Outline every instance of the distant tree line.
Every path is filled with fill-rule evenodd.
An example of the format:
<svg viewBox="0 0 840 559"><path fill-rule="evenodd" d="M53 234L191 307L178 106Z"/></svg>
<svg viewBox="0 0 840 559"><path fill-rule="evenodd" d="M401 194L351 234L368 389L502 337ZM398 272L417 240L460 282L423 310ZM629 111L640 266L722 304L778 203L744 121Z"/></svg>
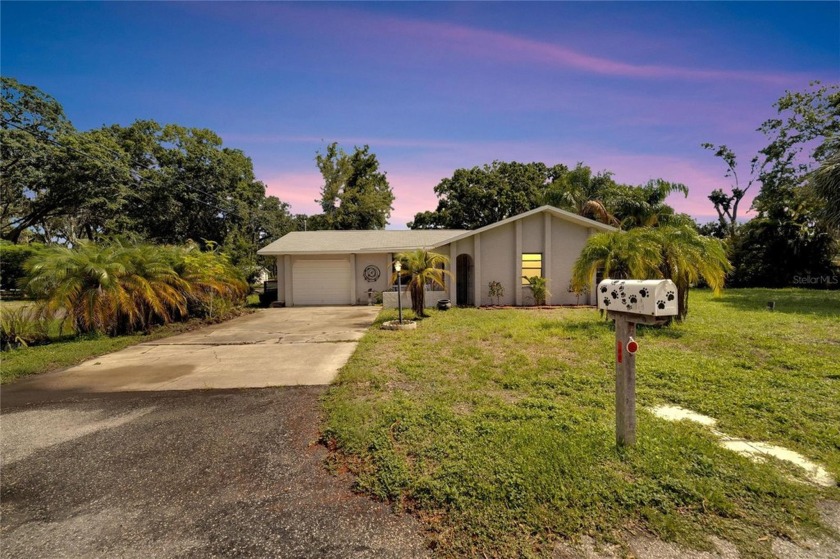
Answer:
<svg viewBox="0 0 840 559"><path fill-rule="evenodd" d="M693 227L698 233L723 239L732 265L726 278L729 285L778 287L798 284L807 287L839 288L840 272L838 233L840 224L840 88L813 83L805 92L788 92L774 105L779 115L766 121L758 129L769 141L751 160L749 174L739 177L737 155L725 145L701 144L725 162L731 186L714 190L709 197L719 220L699 226L689 215L676 213L664 200L673 193L688 195L687 186L658 178L640 186L619 184L608 171L597 172L580 162L573 169L563 165L548 166L540 162L527 163L496 161L485 166L458 169L434 188L438 201L436 210L417 213L409 228L477 228L546 204L625 229L659 227ZM752 187L759 191L751 207L757 214L744 224L742 200Z"/></svg>
<svg viewBox="0 0 840 559"><path fill-rule="evenodd" d="M776 287L798 285L809 287L839 288L840 264L838 257L838 234L840 230L840 86L814 83L803 92L787 92L773 105L778 114L761 124L758 129L769 142L751 158L748 172L739 167L736 154L726 145L702 144L724 162L731 184L726 188L716 189L709 197L718 215L718 222L703 226L702 231L727 240L734 269L728 278L731 285ZM752 204L756 216L742 224L738 205L749 189L756 185L759 190Z"/></svg>
<svg viewBox="0 0 840 559"><path fill-rule="evenodd" d="M689 216L677 213L664 200L672 193L688 194L688 188L684 184L657 179L640 186L630 186L617 183L610 172L593 173L590 167L579 162L573 169L559 163L550 167L541 162L526 163L495 161L485 166L456 170L452 177L443 179L434 189L439 201L436 210L417 213L408 226L414 229L437 228L475 229L547 204L605 223L626 228L677 222L692 221Z"/></svg>
<svg viewBox="0 0 840 559"><path fill-rule="evenodd" d="M266 193L266 186L255 178L251 160L242 151L223 146L221 138L210 130L139 120L128 126L113 125L86 131L75 129L57 100L36 88L3 76L0 139L0 238L4 244L46 243L73 246L82 241L116 239L159 244L181 244L190 240L219 248L242 273L253 276L263 263L256 256L257 249L290 231L306 229L382 229L387 225L395 195L370 146L355 146L351 153L333 142L315 156L322 178L319 215L292 215L288 204ZM690 226L702 234L723 239L733 267L726 280L732 285L782 286L794 284L797 277L836 277L840 215L840 93L837 86L814 84L802 93L787 92L775 105L778 115L759 126L769 144L751 159L748 174L739 168L737 155L725 145L702 144L725 163L731 184L709 195L719 220L701 226L666 203L669 194L689 195L687 185L656 178L642 185L618 184L609 171L595 172L582 162L574 166L498 161L482 166L458 169L433 188L439 201L435 210L417 213L408 227L474 229L546 204L625 229L666 226ZM752 188L759 191L752 205L757 215L744 224L742 200ZM20 261L26 250L17 250L15 258Z"/></svg>

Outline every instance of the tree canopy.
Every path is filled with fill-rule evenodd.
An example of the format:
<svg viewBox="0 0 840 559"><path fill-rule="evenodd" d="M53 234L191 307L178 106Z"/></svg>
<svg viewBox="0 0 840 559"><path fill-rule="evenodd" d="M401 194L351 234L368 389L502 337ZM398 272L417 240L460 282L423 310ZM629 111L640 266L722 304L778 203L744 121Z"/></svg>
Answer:
<svg viewBox="0 0 840 559"><path fill-rule="evenodd" d="M656 225L677 220L685 223L687 216L677 216L672 208L665 203L666 197L673 193L688 194L686 185L655 179L641 186L630 186L616 183L610 171L594 173L591 168L579 162L571 169L561 163L550 167L540 162L525 163L494 161L492 164L455 171L452 177L443 179L434 189L439 201L436 210L417 213L408 226L415 229L432 228L475 229L546 204L554 206L603 223L628 228L646 225Z"/></svg>
<svg viewBox="0 0 840 559"><path fill-rule="evenodd" d="M249 274L257 270L256 249L297 227L287 204L266 193L265 185L255 178L252 162L242 151L224 146L220 137L210 130L139 120L128 126L114 125L87 131L76 131L57 100L32 86L23 85L11 78L2 78L2 165L0 179L0 238L14 242L29 239L74 245L83 240L124 237L157 243L208 242L222 244L234 262Z"/></svg>
<svg viewBox="0 0 840 559"><path fill-rule="evenodd" d="M800 276L831 276L837 271L833 260L838 250L836 222L832 217L837 215L838 200L836 167L840 144L840 85L827 86L814 81L807 90L800 92L786 92L774 105L777 115L761 124L758 129L768 139L768 144L751 159L749 177L738 177L736 154L725 145L715 146L703 143L727 164L727 176L734 180L729 192L717 188L709 197L718 213L720 228L730 240L731 258L735 268L730 278L733 285L772 287L790 285ZM744 224L738 223L738 203L752 184L760 184L760 189L752 204L758 215Z"/></svg>
<svg viewBox="0 0 840 559"><path fill-rule="evenodd" d="M414 229L476 229L537 207L543 203L547 186L569 171L563 164L550 167L538 162L527 163L495 161L491 164L469 169L457 169L450 178L444 179L433 189L439 200L437 210L418 213L408 227Z"/></svg>
<svg viewBox="0 0 840 559"><path fill-rule="evenodd" d="M344 230L373 229L383 229L388 224L394 196L386 175L379 170L379 163L375 154L371 153L369 146L355 147L353 153L348 154L334 142L326 148L325 152L317 154L316 161L324 180L320 200L316 200L321 206L323 213L313 217L313 228Z"/></svg>

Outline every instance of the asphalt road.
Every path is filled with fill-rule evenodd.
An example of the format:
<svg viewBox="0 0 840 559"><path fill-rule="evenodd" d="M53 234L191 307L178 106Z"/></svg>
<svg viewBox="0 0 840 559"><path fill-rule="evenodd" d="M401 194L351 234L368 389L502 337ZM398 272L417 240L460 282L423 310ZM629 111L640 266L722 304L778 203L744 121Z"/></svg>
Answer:
<svg viewBox="0 0 840 559"><path fill-rule="evenodd" d="M216 391L131 392L77 395L65 400L45 398L38 404L3 400L2 415L2 473L0 553L4 557L172 557L395 558L424 557L428 553L419 525L411 516L395 516L387 506L351 492L351 479L328 474L322 465L327 451L316 443L320 397L326 387L287 387Z"/></svg>

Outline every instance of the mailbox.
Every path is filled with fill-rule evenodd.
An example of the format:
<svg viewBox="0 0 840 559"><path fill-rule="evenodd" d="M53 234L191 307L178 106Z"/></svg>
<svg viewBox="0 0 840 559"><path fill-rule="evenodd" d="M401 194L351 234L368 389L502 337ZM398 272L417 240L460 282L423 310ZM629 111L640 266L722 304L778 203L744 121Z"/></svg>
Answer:
<svg viewBox="0 0 840 559"><path fill-rule="evenodd" d="M627 280L605 279L599 283L597 290L597 305L599 310L614 311L656 317L674 316L678 314L677 289L674 283L670 280Z"/></svg>

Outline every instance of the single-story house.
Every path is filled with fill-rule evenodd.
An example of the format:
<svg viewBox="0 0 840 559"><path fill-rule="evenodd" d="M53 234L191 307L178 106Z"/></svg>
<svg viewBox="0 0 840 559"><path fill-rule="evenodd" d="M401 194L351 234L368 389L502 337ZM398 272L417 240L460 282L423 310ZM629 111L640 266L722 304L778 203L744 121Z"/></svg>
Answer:
<svg viewBox="0 0 840 559"><path fill-rule="evenodd" d="M539 275L547 278L551 295L547 304L594 304L594 279L588 295L579 296L569 290L573 265L588 238L597 232L614 231L612 227L551 206L543 206L475 230L387 230L291 232L258 251L260 255L277 257L278 300L287 306L368 304L369 298L384 292L387 306L394 289L392 263L397 253L423 249L444 254L449 260L445 289L430 292L425 302L432 306L439 298L449 298L454 304L476 306L496 304L489 296L488 285L492 281L500 282L505 292L499 303L503 305L527 305L533 303L530 287L521 277Z"/></svg>

